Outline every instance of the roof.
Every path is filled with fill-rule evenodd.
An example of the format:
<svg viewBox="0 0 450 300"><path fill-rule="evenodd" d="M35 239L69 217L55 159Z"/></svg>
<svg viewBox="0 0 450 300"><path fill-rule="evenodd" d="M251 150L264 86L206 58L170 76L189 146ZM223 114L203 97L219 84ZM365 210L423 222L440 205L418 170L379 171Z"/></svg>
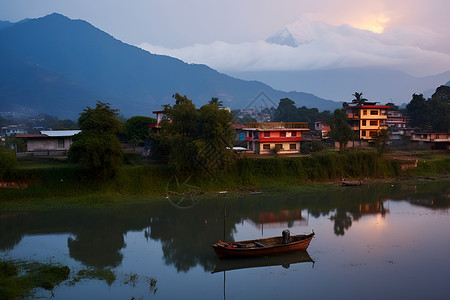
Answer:
<svg viewBox="0 0 450 300"><path fill-rule="evenodd" d="M358 105L352 106L348 105L350 106L346 106L343 108L354 108L365 109L369 108L380 109L388 109L392 108L390 106L382 105Z"/></svg>
<svg viewBox="0 0 450 300"><path fill-rule="evenodd" d="M81 130L56 130L54 131L43 131L42 130L40 134L16 134L17 139L18 138L40 138L59 137L70 137L81 132Z"/></svg>
<svg viewBox="0 0 450 300"><path fill-rule="evenodd" d="M55 130L53 131L41 131L41 134L46 135L49 137L66 137L73 136L81 132L81 130Z"/></svg>
<svg viewBox="0 0 450 300"><path fill-rule="evenodd" d="M236 129L241 129L245 128L245 125L241 124L232 124L233 128Z"/></svg>
<svg viewBox="0 0 450 300"><path fill-rule="evenodd" d="M247 122L246 127L248 128L269 129L303 129L308 128L308 123L306 122Z"/></svg>
<svg viewBox="0 0 450 300"><path fill-rule="evenodd" d="M21 134L19 133L14 137L19 138L40 138L47 137L46 135L38 134Z"/></svg>

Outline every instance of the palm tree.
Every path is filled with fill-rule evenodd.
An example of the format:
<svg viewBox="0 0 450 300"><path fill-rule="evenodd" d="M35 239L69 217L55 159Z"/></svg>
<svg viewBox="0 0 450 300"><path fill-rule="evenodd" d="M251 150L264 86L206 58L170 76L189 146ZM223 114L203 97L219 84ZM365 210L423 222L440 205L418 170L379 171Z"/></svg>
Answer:
<svg viewBox="0 0 450 300"><path fill-rule="evenodd" d="M360 105L364 105L368 100L366 98L362 98L363 93L361 92L356 92L353 94L352 95L356 98L352 100L352 103L355 104Z"/></svg>
<svg viewBox="0 0 450 300"><path fill-rule="evenodd" d="M223 107L223 102L218 99L220 98L212 97L210 101L209 100L208 104L215 104L219 107Z"/></svg>

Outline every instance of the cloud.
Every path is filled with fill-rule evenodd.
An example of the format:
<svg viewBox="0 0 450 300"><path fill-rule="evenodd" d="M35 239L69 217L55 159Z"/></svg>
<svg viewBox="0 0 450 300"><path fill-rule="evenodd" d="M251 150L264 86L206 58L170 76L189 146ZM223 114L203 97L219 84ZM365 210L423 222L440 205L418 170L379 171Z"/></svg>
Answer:
<svg viewBox="0 0 450 300"><path fill-rule="evenodd" d="M192 46L174 49L143 43L138 46L152 53L168 55L175 57L189 63L205 64L223 72L232 71L289 70L304 70L331 69L349 67L382 67L401 70L417 76L425 76L450 70L450 54L431 50L443 36L425 29L419 30L413 30L399 29L380 34L354 28L348 25L334 26L320 22L299 26L287 26L291 31L297 28L302 29L292 35L297 39L302 39L303 35L306 43L296 47L268 43L263 41L240 43L230 43L218 41L207 44L196 44Z"/></svg>

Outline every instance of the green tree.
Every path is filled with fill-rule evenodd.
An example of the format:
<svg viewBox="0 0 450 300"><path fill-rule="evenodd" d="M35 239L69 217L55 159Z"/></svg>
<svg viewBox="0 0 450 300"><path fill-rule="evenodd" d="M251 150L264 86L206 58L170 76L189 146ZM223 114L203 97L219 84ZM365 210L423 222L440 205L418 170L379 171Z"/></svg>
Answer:
<svg viewBox="0 0 450 300"><path fill-rule="evenodd" d="M428 101L430 108L431 113L430 116L430 124L434 132L450 132L450 87L446 86L440 86Z"/></svg>
<svg viewBox="0 0 450 300"><path fill-rule="evenodd" d="M425 129L431 127L430 116L431 111L430 106L426 99L424 98L422 94L413 94L412 99L407 105L406 108L407 112L410 117L410 126L415 127L419 127Z"/></svg>
<svg viewBox="0 0 450 300"><path fill-rule="evenodd" d="M234 131L231 124L232 116L229 111L220 107L220 101L212 101L198 109L196 109L192 101L185 96L177 94L173 96L176 100L174 106L166 105L164 110L166 117L161 123L162 137L152 140L158 144L157 148L162 149L169 152L168 157L169 165L175 170L180 173L186 174L193 173L200 173L206 171L214 173L228 168L232 158L232 153L231 149L234 136Z"/></svg>
<svg viewBox="0 0 450 300"><path fill-rule="evenodd" d="M390 110L399 110L399 107L393 103L392 102L388 102L387 104L386 102L386 106L390 106Z"/></svg>
<svg viewBox="0 0 450 300"><path fill-rule="evenodd" d="M86 107L80 115L78 123L82 132L74 136L73 143L69 150L69 160L76 162L80 162L84 167L90 171L92 175L99 179L104 179L114 176L118 168L122 165L123 153L122 147L116 135L122 131L122 124L117 118L117 114L118 110L111 108L109 103L105 103L98 101L95 108Z"/></svg>
<svg viewBox="0 0 450 300"><path fill-rule="evenodd" d="M125 129L125 137L128 142L135 143L142 143L148 140L150 131L148 125L152 124L156 124L156 119L150 117L140 116L135 116L126 120L124 125Z"/></svg>
<svg viewBox="0 0 450 300"><path fill-rule="evenodd" d="M298 113L296 105L295 107L295 102L288 98L282 98L284 99L280 99L279 105L275 111L273 121L276 122L292 122L299 121L299 117Z"/></svg>
<svg viewBox="0 0 450 300"><path fill-rule="evenodd" d="M330 126L331 130L328 134L328 138L329 137L338 141L340 146L340 151L345 150L348 142L357 138L354 132L348 124L345 111L341 109L336 109L333 114L330 122Z"/></svg>
<svg viewBox="0 0 450 300"><path fill-rule="evenodd" d="M5 147L1 145L0 146L0 179L3 180L10 180L12 179L14 175L18 165L16 157L14 151Z"/></svg>
<svg viewBox="0 0 450 300"><path fill-rule="evenodd" d="M219 107L223 107L223 101L220 101L219 98L213 97L212 97L210 101L209 100L208 104L215 104Z"/></svg>
<svg viewBox="0 0 450 300"><path fill-rule="evenodd" d="M375 141L375 146L377 150L378 154L380 154L380 155L385 152L386 152L387 146L387 144L389 140L389 135L387 130L384 129L380 131L380 132L376 138Z"/></svg>

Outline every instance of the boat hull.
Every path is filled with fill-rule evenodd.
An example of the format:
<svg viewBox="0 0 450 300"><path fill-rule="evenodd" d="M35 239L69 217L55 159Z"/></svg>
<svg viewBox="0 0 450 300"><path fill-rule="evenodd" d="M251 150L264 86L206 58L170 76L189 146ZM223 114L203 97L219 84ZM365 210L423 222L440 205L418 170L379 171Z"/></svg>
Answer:
<svg viewBox="0 0 450 300"><path fill-rule="evenodd" d="M247 257L268 256L282 254L297 251L302 251L307 249L314 235L314 233L307 235L297 235L291 236L291 243L282 244L282 237L269 238L263 239L243 241L229 243L221 242L211 245L219 258L234 257ZM252 245L255 244L254 246L245 246L248 245ZM241 244L245 247L240 247Z"/></svg>

